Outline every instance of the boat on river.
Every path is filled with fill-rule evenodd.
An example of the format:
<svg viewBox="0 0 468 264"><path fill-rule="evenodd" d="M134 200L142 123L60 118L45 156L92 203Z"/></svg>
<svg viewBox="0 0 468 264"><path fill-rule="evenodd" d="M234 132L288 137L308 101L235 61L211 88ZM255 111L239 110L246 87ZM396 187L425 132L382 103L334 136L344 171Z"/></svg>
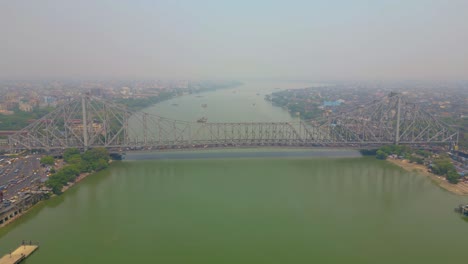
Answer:
<svg viewBox="0 0 468 264"><path fill-rule="evenodd" d="M455 208L455 212L457 212L466 217L468 217L468 204L462 205L464 204L460 204L459 206Z"/></svg>
<svg viewBox="0 0 468 264"><path fill-rule="evenodd" d="M203 117L199 119L196 121L199 123L206 123L207 122L207 118L205 117Z"/></svg>

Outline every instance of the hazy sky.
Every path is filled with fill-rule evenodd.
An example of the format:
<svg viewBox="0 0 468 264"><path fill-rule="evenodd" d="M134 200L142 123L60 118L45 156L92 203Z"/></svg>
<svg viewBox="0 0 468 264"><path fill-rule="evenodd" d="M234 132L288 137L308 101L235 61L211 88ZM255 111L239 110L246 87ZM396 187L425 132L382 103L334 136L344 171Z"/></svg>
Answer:
<svg viewBox="0 0 468 264"><path fill-rule="evenodd" d="M370 79L468 79L468 0L426 0L352 1L236 0L145 1L91 0L0 0L0 79L27 78L161 78L219 79L272 78L323 80Z"/></svg>

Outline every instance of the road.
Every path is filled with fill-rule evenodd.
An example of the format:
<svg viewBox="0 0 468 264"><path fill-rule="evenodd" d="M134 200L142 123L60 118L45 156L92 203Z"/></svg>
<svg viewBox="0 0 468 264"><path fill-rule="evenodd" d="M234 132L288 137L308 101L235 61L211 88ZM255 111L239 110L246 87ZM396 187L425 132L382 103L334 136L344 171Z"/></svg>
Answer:
<svg viewBox="0 0 468 264"><path fill-rule="evenodd" d="M23 192L29 190L40 182L41 177L46 177L43 168L40 167L39 155L29 155L24 157L12 158L4 157L0 158L3 159L0 164L0 189L3 189L4 200L13 198L18 195L18 192Z"/></svg>

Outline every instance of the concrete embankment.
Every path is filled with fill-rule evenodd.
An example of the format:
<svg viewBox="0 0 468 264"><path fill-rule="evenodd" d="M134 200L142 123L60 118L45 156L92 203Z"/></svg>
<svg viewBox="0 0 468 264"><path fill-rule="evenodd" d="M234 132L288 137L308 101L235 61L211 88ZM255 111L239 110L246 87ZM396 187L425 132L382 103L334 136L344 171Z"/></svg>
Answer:
<svg viewBox="0 0 468 264"><path fill-rule="evenodd" d="M11 205L0 209L0 227L3 227L8 224L12 222L18 218L26 212L30 208L37 203L45 198L44 193L32 193L28 194L21 198L21 200Z"/></svg>

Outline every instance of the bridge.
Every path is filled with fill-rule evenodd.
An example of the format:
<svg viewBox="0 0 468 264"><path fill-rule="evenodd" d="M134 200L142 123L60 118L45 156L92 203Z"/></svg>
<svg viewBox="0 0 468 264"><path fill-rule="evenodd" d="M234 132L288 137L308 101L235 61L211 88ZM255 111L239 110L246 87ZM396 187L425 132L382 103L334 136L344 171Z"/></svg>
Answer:
<svg viewBox="0 0 468 264"><path fill-rule="evenodd" d="M86 149L96 147L104 147L112 151L182 149L206 148L247 147L281 146L292 147L334 147L367 148L390 144L403 144L417 146L426 146L437 144L452 146L457 144L458 132L424 110L417 104L411 103L401 94L392 93L364 106L357 106L319 119L289 122L199 123L171 119L140 111L131 111L125 106L93 96L85 95L71 99L58 107L53 111L10 136L8 142L11 151L34 150L59 151L68 148Z"/></svg>

